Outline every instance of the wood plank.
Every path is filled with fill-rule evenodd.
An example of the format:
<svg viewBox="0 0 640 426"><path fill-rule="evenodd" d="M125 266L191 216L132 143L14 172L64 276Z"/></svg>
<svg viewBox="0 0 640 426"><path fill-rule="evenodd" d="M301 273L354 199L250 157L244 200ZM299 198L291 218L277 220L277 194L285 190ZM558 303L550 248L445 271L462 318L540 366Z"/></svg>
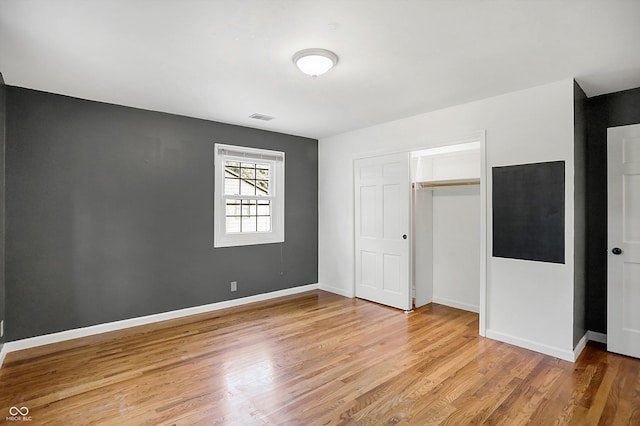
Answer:
<svg viewBox="0 0 640 426"><path fill-rule="evenodd" d="M29 407L32 424L118 424L201 425L224 424L261 425L282 424L303 425L378 424L637 424L640 417L640 361L606 352L604 345L590 344L574 364L478 336L478 315L431 303L409 314L362 300L350 299L321 291L312 292L79 339L8 354L0 374L0 409L7 417L10 406Z"/></svg>

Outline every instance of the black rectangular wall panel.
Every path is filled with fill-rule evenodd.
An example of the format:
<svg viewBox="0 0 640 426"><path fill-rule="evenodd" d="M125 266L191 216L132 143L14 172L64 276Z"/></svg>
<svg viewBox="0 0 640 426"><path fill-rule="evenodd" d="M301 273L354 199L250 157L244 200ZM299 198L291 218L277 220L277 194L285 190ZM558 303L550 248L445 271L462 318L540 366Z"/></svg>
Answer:
<svg viewBox="0 0 640 426"><path fill-rule="evenodd" d="M499 257L557 263L565 263L564 231L565 227L565 161L552 162L496 167L492 170L493 232L493 257Z"/></svg>

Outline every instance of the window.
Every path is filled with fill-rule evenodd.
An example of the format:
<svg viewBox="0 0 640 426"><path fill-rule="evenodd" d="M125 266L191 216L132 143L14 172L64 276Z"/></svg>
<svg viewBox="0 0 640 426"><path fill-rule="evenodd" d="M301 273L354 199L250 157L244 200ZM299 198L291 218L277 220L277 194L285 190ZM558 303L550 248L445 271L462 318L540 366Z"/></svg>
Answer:
<svg viewBox="0 0 640 426"><path fill-rule="evenodd" d="M283 242L284 238L284 153L275 151L219 144L215 144L214 165L215 172L214 217L214 247L224 247Z"/></svg>

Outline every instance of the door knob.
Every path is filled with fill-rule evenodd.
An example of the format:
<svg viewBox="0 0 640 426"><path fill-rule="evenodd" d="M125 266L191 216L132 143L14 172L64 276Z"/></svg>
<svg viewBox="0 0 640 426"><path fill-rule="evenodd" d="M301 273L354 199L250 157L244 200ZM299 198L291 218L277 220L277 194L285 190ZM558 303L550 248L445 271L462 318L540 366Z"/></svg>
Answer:
<svg viewBox="0 0 640 426"><path fill-rule="evenodd" d="M619 255L622 254L622 250L620 248L616 247L612 249L612 253L615 255Z"/></svg>
<svg viewBox="0 0 640 426"><path fill-rule="evenodd" d="M402 238L406 240L407 239L407 235L405 234L403 234Z"/></svg>

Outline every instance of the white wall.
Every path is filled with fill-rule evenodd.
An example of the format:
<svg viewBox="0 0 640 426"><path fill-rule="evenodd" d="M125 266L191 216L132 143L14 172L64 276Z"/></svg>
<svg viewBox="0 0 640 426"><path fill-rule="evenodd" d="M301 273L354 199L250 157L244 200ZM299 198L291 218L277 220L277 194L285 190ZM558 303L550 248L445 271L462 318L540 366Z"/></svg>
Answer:
<svg viewBox="0 0 640 426"><path fill-rule="evenodd" d="M488 257L487 272L487 336L567 359L572 359L574 214L573 188L573 80L567 80L378 125L319 140L319 280L321 288L352 297L354 280L353 251L353 158L355 154L418 149L462 139L474 132L486 129L486 154L488 175L494 166L561 160L566 162L565 254L566 264L554 264L491 257L491 181L487 182Z"/></svg>

